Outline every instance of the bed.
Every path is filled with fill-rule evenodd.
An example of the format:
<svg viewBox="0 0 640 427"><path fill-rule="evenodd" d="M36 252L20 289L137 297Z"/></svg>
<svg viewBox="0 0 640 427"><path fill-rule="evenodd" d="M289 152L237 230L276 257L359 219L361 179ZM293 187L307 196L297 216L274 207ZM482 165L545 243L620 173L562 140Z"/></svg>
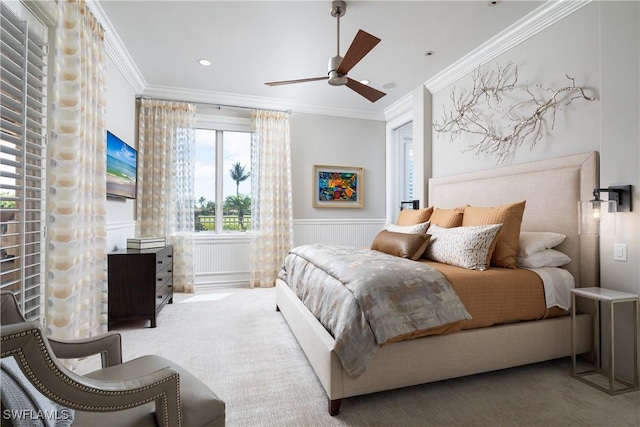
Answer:
<svg viewBox="0 0 640 427"><path fill-rule="evenodd" d="M365 371L356 377L347 374L335 350L336 342L332 336L300 300L284 281L279 279L276 283L276 304L307 357L328 397L328 410L331 415L337 415L344 398L529 364L571 355L571 316L563 316L531 321L525 321L394 342L380 347ZM577 202L591 196L592 190L598 186L598 152L591 152L564 157L429 180L429 205L450 208L467 205L492 206L526 199L521 231L550 231L568 236L557 248L573 260L565 267L573 276L576 288L598 286L598 242L596 238L578 234ZM589 353L592 348L592 317L589 306L578 305L576 320L576 353Z"/></svg>

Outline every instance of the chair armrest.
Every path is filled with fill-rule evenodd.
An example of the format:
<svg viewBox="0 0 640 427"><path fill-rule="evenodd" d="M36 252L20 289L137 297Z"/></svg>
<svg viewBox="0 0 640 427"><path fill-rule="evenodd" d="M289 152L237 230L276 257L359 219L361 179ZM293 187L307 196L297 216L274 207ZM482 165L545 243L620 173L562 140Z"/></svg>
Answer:
<svg viewBox="0 0 640 427"><path fill-rule="evenodd" d="M182 418L179 394L179 374L174 370L167 367L144 376L127 380L110 381L93 379L80 376L70 371L58 362L41 329L37 322L25 322L16 324L2 326L1 357L13 356L28 380L45 396L51 400L72 409L90 412L109 412L118 411L154 402L156 406L156 418L159 425L165 427L182 426Z"/></svg>
<svg viewBox="0 0 640 427"><path fill-rule="evenodd" d="M90 356L100 354L103 368L123 363L122 362L121 337L118 332L108 332L92 337L83 339L71 340L67 340L48 338L49 343L54 353L58 358L62 359L81 358Z"/></svg>

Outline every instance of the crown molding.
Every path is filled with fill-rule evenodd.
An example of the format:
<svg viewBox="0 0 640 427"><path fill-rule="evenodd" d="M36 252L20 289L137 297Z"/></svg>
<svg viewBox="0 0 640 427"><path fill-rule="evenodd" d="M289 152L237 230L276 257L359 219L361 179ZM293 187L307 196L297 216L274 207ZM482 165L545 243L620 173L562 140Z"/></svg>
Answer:
<svg viewBox="0 0 640 427"><path fill-rule="evenodd" d="M343 108L334 106L326 106L302 103L285 99L260 97L220 92L197 90L148 84L133 60L124 44L106 15L98 0L94 0L87 3L94 14L105 30L105 36L106 52L113 61L115 65L135 92L142 95L200 103L221 104L244 106L251 108L257 108L289 110L299 113L315 114L355 118L381 121L385 121L385 116L383 112Z"/></svg>
<svg viewBox="0 0 640 427"><path fill-rule="evenodd" d="M381 121L385 120L384 113L360 110L300 103L292 100L285 99L244 95L222 92L209 91L157 85L147 85L140 95L144 96L188 102L234 107L281 110L303 113L347 117Z"/></svg>
<svg viewBox="0 0 640 427"><path fill-rule="evenodd" d="M412 91L380 112L301 103L292 100L252 96L212 91L193 90L175 87L148 85L113 26L104 12L98 0L86 2L98 20L105 29L106 52L135 92L144 95L200 103L236 105L256 108L292 110L298 113L316 114L382 121L388 121L403 114L412 108ZM435 93L473 71L477 67L496 58L503 53L592 2L594 0L568 0L556 1L550 0L542 5L430 79L423 84L431 93Z"/></svg>
<svg viewBox="0 0 640 427"><path fill-rule="evenodd" d="M47 27L56 27L57 23L57 2L51 2L28 0L23 0L23 5Z"/></svg>
<svg viewBox="0 0 640 427"><path fill-rule="evenodd" d="M479 66L492 60L507 51L592 2L594 0L567 0L563 1L548 1L480 46L433 77L423 84L431 93L435 93L468 74Z"/></svg>
<svg viewBox="0 0 640 427"><path fill-rule="evenodd" d="M146 81L114 28L100 4L98 0L88 1L87 5L105 31L105 49L106 53L114 63L117 68L131 87L137 93L141 93L147 85Z"/></svg>
<svg viewBox="0 0 640 427"><path fill-rule="evenodd" d="M387 122L391 121L400 116L404 114L408 111L412 110L413 106L413 91L407 94L383 110Z"/></svg>

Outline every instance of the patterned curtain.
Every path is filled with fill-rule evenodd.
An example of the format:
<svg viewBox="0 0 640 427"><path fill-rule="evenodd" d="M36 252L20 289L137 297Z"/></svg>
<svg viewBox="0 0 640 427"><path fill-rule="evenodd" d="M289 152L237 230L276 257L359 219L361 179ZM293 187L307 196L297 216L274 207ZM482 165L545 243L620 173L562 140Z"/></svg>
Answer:
<svg viewBox="0 0 640 427"><path fill-rule="evenodd" d="M51 117L52 131L47 150L47 169L48 175L46 256L47 276L45 293L47 332L51 337L67 339L88 337L107 331L107 266L106 243L106 163L105 96L104 92L105 76L104 32L83 1L58 1L58 21L54 59L53 105Z"/></svg>
<svg viewBox="0 0 640 427"><path fill-rule="evenodd" d="M293 229L289 117L287 113L257 110L252 115L253 138L252 143L252 229L251 252L251 272L250 283L251 287L274 287L278 270L286 254L293 246Z"/></svg>
<svg viewBox="0 0 640 427"><path fill-rule="evenodd" d="M196 106L188 103L141 99L140 104L138 139L139 165L136 207L137 216L136 233L138 237L165 237L168 244L173 245L173 290L179 292L193 292L195 283L193 238L194 228L194 155Z"/></svg>

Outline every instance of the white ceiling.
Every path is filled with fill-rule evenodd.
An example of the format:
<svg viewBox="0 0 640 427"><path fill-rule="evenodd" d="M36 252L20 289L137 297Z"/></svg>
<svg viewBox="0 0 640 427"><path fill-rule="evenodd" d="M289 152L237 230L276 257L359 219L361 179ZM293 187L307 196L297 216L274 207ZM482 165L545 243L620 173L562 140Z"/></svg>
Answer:
<svg viewBox="0 0 640 427"><path fill-rule="evenodd" d="M348 74L353 80L369 79L372 86L388 94L374 104L346 87L334 87L323 81L273 87L266 86L264 82L326 76L328 60L336 54L336 19L330 15L331 1L133 1L101 0L100 5L140 72L148 88L178 93L177 88L185 89L185 93L223 94L240 99L272 99L282 105L304 105L379 113L452 64L544 3L540 1L503 0L498 6L489 6L487 1L347 1L347 13L340 21L340 55L344 55L359 28L383 40ZM197 63L198 58L209 58L214 64L206 68ZM425 56L426 51L435 51L432 56ZM393 88L382 88L391 83Z"/></svg>

